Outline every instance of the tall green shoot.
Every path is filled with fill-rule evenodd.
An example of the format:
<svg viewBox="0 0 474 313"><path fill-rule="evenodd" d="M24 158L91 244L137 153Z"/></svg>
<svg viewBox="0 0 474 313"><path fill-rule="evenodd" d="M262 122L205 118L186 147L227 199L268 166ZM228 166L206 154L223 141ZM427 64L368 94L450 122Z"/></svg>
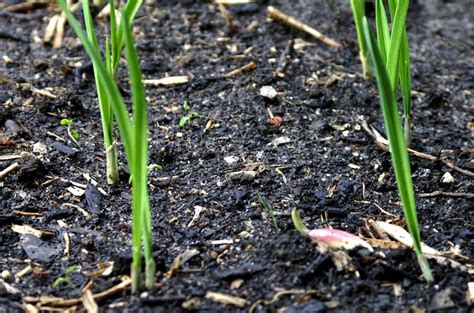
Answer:
<svg viewBox="0 0 474 313"><path fill-rule="evenodd" d="M399 85L402 94L403 102L404 128L404 137L409 145L411 128L411 92L410 61L408 39L405 24L409 4L409 0L388 0L391 23L391 28L388 20L383 0L375 0L375 12L377 43L383 62L387 65L387 69L393 92L396 92ZM364 9L365 0L351 0L351 4L354 16L361 56L364 78L368 77L364 71L368 68L367 61L367 48L362 35L362 18L365 14ZM362 55L365 55L365 60L362 59ZM398 44L401 40L401 45Z"/></svg>
<svg viewBox="0 0 474 313"><path fill-rule="evenodd" d="M366 44L372 60L383 114L385 127L387 132L393 167L408 229L413 239L414 247L420 267L426 280L431 282L433 278L428 262L421 249L421 239L417 215L415 199L407 145L404 135L399 115L395 92L394 93L388 67L384 61L381 53L371 32L366 18L364 16L363 21L363 33ZM391 42L391 50L397 48L392 46L396 44ZM399 38L398 45L402 44Z"/></svg>
<svg viewBox="0 0 474 313"><path fill-rule="evenodd" d="M147 182L148 172L147 168L148 156L148 139L147 128L148 122L144 88L142 81L142 75L129 21L123 12L120 27L127 58L132 93L133 107L133 115L129 118L129 114L114 77L110 70L112 63L105 64L99 50L92 37L85 33L77 20L67 6L65 0L57 0L66 16L71 26L82 43L93 64L94 69L97 76L102 93L108 97L111 109L116 119L124 146L129 168L132 175L132 227L132 241L133 247L132 255L133 259L131 267L132 285L132 292L136 292L140 288L142 267L141 263L142 249L143 244L145 259L145 284L148 289L153 288L155 276L155 264L153 259L152 248L151 216L150 212ZM85 20L91 20L90 11L85 10ZM114 49L114 43L110 49Z"/></svg>
<svg viewBox="0 0 474 313"><path fill-rule="evenodd" d="M365 79L369 79L369 70L367 56L367 51L365 43L363 39L362 28L362 19L365 15L365 0L350 0L351 5L355 23L357 36L359 45L359 54L361 62L362 68L362 74Z"/></svg>
<svg viewBox="0 0 474 313"><path fill-rule="evenodd" d="M97 92L103 134L106 159L106 175L108 184L115 184L119 179L117 155L117 149L113 134L114 124L113 114L110 101L99 78L95 64L93 64L94 70L95 81ZM105 61L107 70L112 77L116 80L120 58L124 44L124 37L122 28L117 28L117 24L114 1L109 1L109 16L110 40L106 38L105 47ZM87 37L97 50L99 49L89 5L89 1L85 0L83 3L83 8ZM127 21L130 25L143 1L137 1L129 0L126 5L124 12Z"/></svg>

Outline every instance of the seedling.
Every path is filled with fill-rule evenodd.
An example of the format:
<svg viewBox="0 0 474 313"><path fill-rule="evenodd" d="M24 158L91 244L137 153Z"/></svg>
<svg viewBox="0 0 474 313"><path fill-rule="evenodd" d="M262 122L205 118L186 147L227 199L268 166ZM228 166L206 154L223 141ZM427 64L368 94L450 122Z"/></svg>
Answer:
<svg viewBox="0 0 474 313"><path fill-rule="evenodd" d="M133 227L132 234L132 255L133 259L131 267L132 292L136 293L140 287L142 266L141 264L142 246L144 251L145 261L145 285L149 290L154 286L155 274L155 263L153 257L151 219L147 182L148 172L148 117L144 87L142 81L142 74L130 24L142 1L129 1L122 12L122 16L119 28L111 32L112 36L116 36L110 49L115 52L109 53L105 63L102 59L91 27L92 19L90 12L88 1L83 1L85 24L90 24L86 33L67 6L65 0L57 0L71 26L82 43L93 64L99 94L107 97L110 108L117 122L125 150L125 154L132 177L132 223ZM133 112L131 118L121 95L111 68L114 69L118 63L119 52L125 47L128 70L132 94ZM111 1L111 15L114 15L113 1ZM115 26L115 18L112 18L111 28Z"/></svg>
<svg viewBox="0 0 474 313"><path fill-rule="evenodd" d="M180 119L179 124L180 127L183 127L189 122L193 119L200 118L207 118L207 116L199 114L194 112L190 112L190 107L187 101L184 101L182 105L184 111L188 113Z"/></svg>
<svg viewBox="0 0 474 313"><path fill-rule="evenodd" d="M64 276L57 278L53 283L53 287L57 287L61 285L65 285L72 286L72 282L70 276L77 268L77 265L72 265L65 270Z"/></svg>
<svg viewBox="0 0 474 313"><path fill-rule="evenodd" d="M266 209L268 213L271 217L276 230L279 231L280 231L280 229L278 225L276 216L275 211L273 207L270 202L266 202L261 193L257 192L257 196L261 205Z"/></svg>
<svg viewBox="0 0 474 313"><path fill-rule="evenodd" d="M372 60L382 109L384 118L385 127L387 132L393 167L408 229L413 239L413 244L418 260L419 264L424 276L427 281L432 281L433 277L428 262L421 249L421 239L417 216L416 206L407 145L399 115L396 97L390 76L390 68L393 70L397 66L389 62L386 64L369 27L367 19L363 17L363 36ZM402 31L398 36L392 35L388 57L389 61L391 55L396 54L394 51L399 50L402 43ZM396 10L395 22L400 21L406 13L406 7L400 8L404 1L400 0ZM405 11L405 14L399 12L401 10Z"/></svg>
<svg viewBox="0 0 474 313"><path fill-rule="evenodd" d="M392 27L390 28L385 8L382 0L375 0L377 44L382 60L386 67L391 85L391 91L396 94L399 85L401 90L403 101L404 129L404 135L408 146L410 141L411 119L411 88L410 59L407 33L405 24L407 12L409 4L409 0L390 0L388 1ZM351 0L351 4L355 22L358 41L359 43L360 55L364 77L368 79L368 56L367 45L363 36L362 21L365 14L365 0Z"/></svg>
<svg viewBox="0 0 474 313"><path fill-rule="evenodd" d="M80 137L78 131L72 128L73 122L72 120L68 119L63 119L60 121L60 125L65 126L66 126L68 135L71 139L76 145L80 146L78 142L77 141L79 138Z"/></svg>

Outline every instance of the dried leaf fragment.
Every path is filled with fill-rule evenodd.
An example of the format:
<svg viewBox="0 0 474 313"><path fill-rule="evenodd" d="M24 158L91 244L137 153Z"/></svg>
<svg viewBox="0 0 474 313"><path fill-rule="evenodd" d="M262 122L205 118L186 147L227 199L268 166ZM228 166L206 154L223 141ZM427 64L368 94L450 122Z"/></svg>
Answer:
<svg viewBox="0 0 474 313"><path fill-rule="evenodd" d="M389 236L407 246L411 248L413 247L413 240L410 234L403 228L399 226L385 222L381 221L377 221L378 226L386 232ZM423 243L422 244L422 252L427 254L436 255L443 255L443 253Z"/></svg>
<svg viewBox="0 0 474 313"><path fill-rule="evenodd" d="M82 302L87 312L88 313L97 313L99 312L97 303L96 302L90 289L86 289L82 296Z"/></svg>

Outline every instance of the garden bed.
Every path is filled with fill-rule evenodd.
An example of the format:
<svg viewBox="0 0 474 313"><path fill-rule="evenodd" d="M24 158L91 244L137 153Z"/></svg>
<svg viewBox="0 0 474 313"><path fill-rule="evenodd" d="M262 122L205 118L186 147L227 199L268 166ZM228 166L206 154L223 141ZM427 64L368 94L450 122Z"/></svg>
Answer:
<svg viewBox="0 0 474 313"><path fill-rule="evenodd" d="M411 148L434 157L411 153L412 169L423 242L438 250L448 252L448 259L430 261L436 282L428 284L422 278L414 252L391 239L380 246L369 240L371 219L405 225L389 156L364 129L366 122L383 134L382 117L374 82L361 78L356 35L348 1L271 1L226 7L234 25L232 30L213 1L163 1L142 7L135 24L136 39L146 80L172 76L188 76L188 83L147 87L150 124L150 162L164 167L150 173L150 191L158 288L132 297L128 283L131 255L131 201L128 171L121 154L121 180L116 186L107 186L99 115L91 65L71 29L66 26L62 49L54 49L43 41L44 29L58 8L50 4L34 6L30 11L11 13L3 9L13 1L6 0L0 15L0 48L3 58L0 70L0 171L10 168L3 177L0 198L0 269L6 283L0 282L0 311L14 312L39 307L83 308L84 288L95 294L102 312L141 309L169 311L275 311L287 307L286 312L439 310L467 312L473 301L467 287L473 279L474 226L473 195L473 85L474 5L468 1L412 1L407 23L413 66L413 126ZM296 206L310 228L331 226L366 238L374 244L374 254L362 249L348 251L349 264L341 265L333 254L322 251L294 230L289 213ZM269 4L341 43L342 49L329 47L306 34L266 18L266 9ZM59 120L69 118L79 134L78 145L72 141ZM271 86L280 94L272 100L261 95L261 86ZM258 198L258 193L274 208L276 225ZM190 112L200 115L181 127L179 121ZM129 93L127 81L120 79L125 98ZM282 119L281 125L270 118L271 114ZM240 73L228 74L251 63ZM189 104L189 112L182 109L185 101Z"/></svg>

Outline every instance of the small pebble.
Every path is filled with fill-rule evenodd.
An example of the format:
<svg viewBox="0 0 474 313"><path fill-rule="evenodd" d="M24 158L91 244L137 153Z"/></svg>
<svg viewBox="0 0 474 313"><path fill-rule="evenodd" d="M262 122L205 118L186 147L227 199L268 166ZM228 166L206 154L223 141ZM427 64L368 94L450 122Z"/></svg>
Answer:
<svg viewBox="0 0 474 313"><path fill-rule="evenodd" d="M181 132L177 132L176 134L176 138L182 138L183 137L183 133Z"/></svg>
<svg viewBox="0 0 474 313"><path fill-rule="evenodd" d="M454 183L455 180L453 176L448 172L447 172L442 176L441 181L442 183L449 184Z"/></svg>
<svg viewBox="0 0 474 313"><path fill-rule="evenodd" d="M48 149L46 145L40 142L38 142L33 145L33 153L44 154L46 154L48 151Z"/></svg>
<svg viewBox="0 0 474 313"><path fill-rule="evenodd" d="M22 130L20 125L16 122L12 120L6 120L4 124L5 128L7 129L7 133L12 134L10 135L15 135L21 132Z"/></svg>
<svg viewBox="0 0 474 313"><path fill-rule="evenodd" d="M260 89L259 93L261 97L267 98L271 100L275 99L278 95L277 91L271 86L262 86Z"/></svg>
<svg viewBox="0 0 474 313"><path fill-rule="evenodd" d="M182 303L182 308L185 310L195 311L200 309L201 305L201 301L199 298L195 297L194 297Z"/></svg>
<svg viewBox="0 0 474 313"><path fill-rule="evenodd" d="M10 281L11 277L11 273L7 270L3 270L1 274L1 278L6 282Z"/></svg>
<svg viewBox="0 0 474 313"><path fill-rule="evenodd" d="M228 157L224 157L224 161L229 165L233 165L237 163L239 159L238 157L234 156L226 156Z"/></svg>

